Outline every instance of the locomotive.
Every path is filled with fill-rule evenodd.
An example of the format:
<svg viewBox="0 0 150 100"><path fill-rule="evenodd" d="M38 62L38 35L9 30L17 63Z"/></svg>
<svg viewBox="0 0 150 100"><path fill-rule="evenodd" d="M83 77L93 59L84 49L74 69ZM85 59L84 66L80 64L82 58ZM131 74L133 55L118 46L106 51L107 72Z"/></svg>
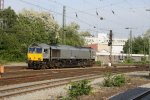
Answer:
<svg viewBox="0 0 150 100"><path fill-rule="evenodd" d="M33 43L35 44L31 44L28 49L27 58L28 68L34 69L49 68L62 67L60 68L67 67L74 67L81 66L79 67L92 66L94 64L95 58L95 50L89 47L78 47L66 45L49 45L42 43Z"/></svg>

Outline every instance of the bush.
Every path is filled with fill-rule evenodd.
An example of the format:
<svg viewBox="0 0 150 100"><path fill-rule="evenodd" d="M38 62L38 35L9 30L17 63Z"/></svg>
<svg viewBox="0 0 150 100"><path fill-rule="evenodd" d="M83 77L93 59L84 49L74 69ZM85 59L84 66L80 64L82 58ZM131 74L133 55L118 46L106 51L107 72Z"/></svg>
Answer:
<svg viewBox="0 0 150 100"><path fill-rule="evenodd" d="M141 63L143 64L147 64L147 61L145 56L141 58Z"/></svg>
<svg viewBox="0 0 150 100"><path fill-rule="evenodd" d="M71 87L68 92L70 97L74 98L78 98L76 97L83 95L87 95L91 92L92 88L90 84L89 86L89 81L87 80L81 80L83 81L75 82L71 83Z"/></svg>
<svg viewBox="0 0 150 100"><path fill-rule="evenodd" d="M12 61L25 61L26 57L26 54L22 53L21 52L16 50L17 51L13 50L15 51L3 52L5 53L0 53L0 59L11 62Z"/></svg>
<svg viewBox="0 0 150 100"><path fill-rule="evenodd" d="M121 75L117 75L113 77L113 86L121 86L125 84L125 77L122 73Z"/></svg>
<svg viewBox="0 0 150 100"><path fill-rule="evenodd" d="M99 66L101 66L102 62L100 61L96 61L95 64Z"/></svg>
<svg viewBox="0 0 150 100"><path fill-rule="evenodd" d="M126 59L125 60L124 62L128 64L131 64L135 61L130 57Z"/></svg>
<svg viewBox="0 0 150 100"><path fill-rule="evenodd" d="M105 76L103 86L110 87L114 86L113 85L112 73L111 75L111 73L107 73Z"/></svg>
<svg viewBox="0 0 150 100"><path fill-rule="evenodd" d="M121 74L122 75L118 75L112 76L112 74L110 73L105 75L107 76L104 78L103 86L110 87L115 86L119 87L117 86L121 86L124 85L126 81L125 76Z"/></svg>

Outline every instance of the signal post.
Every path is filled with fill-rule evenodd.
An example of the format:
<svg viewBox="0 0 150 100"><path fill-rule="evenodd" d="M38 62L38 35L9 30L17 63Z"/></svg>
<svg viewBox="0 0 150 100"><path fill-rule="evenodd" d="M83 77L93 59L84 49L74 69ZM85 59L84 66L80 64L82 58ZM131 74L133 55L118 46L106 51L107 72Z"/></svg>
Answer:
<svg viewBox="0 0 150 100"><path fill-rule="evenodd" d="M111 66L112 64L112 30L110 30L109 38L108 45L109 47L110 45L110 50L109 61L108 66Z"/></svg>

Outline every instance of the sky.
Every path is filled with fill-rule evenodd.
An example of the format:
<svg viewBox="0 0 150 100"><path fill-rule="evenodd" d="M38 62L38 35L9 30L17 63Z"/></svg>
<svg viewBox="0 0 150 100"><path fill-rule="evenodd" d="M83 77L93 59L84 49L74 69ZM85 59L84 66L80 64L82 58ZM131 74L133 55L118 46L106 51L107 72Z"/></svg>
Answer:
<svg viewBox="0 0 150 100"><path fill-rule="evenodd" d="M140 36L144 34L150 27L150 11L146 11L146 9L150 9L150 0L5 0L5 7L6 9L9 5L13 9L18 13L22 11L22 9L32 9L38 11L46 11L53 15L56 21L61 25L62 25L63 7L64 6L66 6L66 16L65 20L67 26L68 25L72 22L73 22L77 23L80 27L80 31L88 31L94 35L96 35L99 33L104 33L108 34L110 29L111 30L113 31L113 37L118 38L129 38L130 29L133 31L132 32L133 37ZM130 28L129 30L125 28Z"/></svg>

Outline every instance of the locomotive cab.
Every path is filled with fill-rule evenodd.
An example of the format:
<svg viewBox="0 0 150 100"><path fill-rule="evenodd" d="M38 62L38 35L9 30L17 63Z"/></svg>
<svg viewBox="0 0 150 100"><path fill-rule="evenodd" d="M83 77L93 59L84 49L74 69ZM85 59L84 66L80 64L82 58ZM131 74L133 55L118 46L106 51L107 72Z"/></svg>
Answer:
<svg viewBox="0 0 150 100"><path fill-rule="evenodd" d="M49 47L48 45L38 44L33 44L29 46L28 51L27 58L28 56L28 66L29 68L33 68L38 69L38 66L40 69L43 64L44 62L45 64L45 61L49 60L49 56L50 52Z"/></svg>
<svg viewBox="0 0 150 100"><path fill-rule="evenodd" d="M38 47L30 47L28 50L28 60L35 61L43 61L43 59L42 48Z"/></svg>

